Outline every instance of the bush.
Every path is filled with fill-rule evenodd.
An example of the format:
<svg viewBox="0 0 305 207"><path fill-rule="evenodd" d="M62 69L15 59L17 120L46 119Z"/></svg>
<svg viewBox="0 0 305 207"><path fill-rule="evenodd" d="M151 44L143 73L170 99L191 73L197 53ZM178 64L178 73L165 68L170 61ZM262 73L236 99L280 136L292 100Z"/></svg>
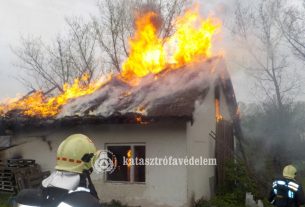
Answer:
<svg viewBox="0 0 305 207"><path fill-rule="evenodd" d="M201 199L195 202L192 206L193 207L246 207L242 204L239 204L234 197L235 196L231 197L229 196L231 195L227 194L223 196L217 196L213 197L210 201L207 201L203 199Z"/></svg>
<svg viewBox="0 0 305 207"><path fill-rule="evenodd" d="M252 180L247 173L245 166L242 162L238 162L233 160L228 162L225 167L225 173L226 177L223 185L219 186L215 196L209 201L202 199L196 201L193 205L193 207L245 207L245 196L246 192L251 192L256 195L256 188L255 184Z"/></svg>
<svg viewBox="0 0 305 207"><path fill-rule="evenodd" d="M211 199L210 204L211 202L211 206L220 207L245 207L245 200L240 200L239 195L235 195L237 194L234 192L232 193L227 193L222 195L218 195Z"/></svg>

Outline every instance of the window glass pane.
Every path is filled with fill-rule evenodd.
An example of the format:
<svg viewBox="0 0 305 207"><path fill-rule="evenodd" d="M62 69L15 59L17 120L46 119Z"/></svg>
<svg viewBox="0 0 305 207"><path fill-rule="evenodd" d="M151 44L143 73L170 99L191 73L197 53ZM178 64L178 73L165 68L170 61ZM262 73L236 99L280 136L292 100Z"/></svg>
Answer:
<svg viewBox="0 0 305 207"><path fill-rule="evenodd" d="M142 165L143 163L145 164L145 146L134 146L134 158L139 161L137 161L138 163L139 164L141 163L141 165L136 165L134 167L134 181L137 182L145 182L145 165Z"/></svg>
<svg viewBox="0 0 305 207"><path fill-rule="evenodd" d="M131 147L129 146L109 146L108 145L107 150L111 151L116 157L117 159L117 166L114 172L110 173L111 174L107 173L107 180L114 181L130 181L130 177L131 169L128 165L124 165L124 162L123 157L128 157L128 152L130 155L131 150Z"/></svg>

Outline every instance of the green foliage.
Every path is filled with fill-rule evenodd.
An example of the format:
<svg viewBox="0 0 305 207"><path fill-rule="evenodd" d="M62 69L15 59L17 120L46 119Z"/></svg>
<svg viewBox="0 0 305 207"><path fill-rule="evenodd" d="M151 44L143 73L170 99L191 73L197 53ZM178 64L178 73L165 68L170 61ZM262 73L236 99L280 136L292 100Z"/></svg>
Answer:
<svg viewBox="0 0 305 207"><path fill-rule="evenodd" d="M10 195L6 194L0 194L0 207L10 207L9 203Z"/></svg>
<svg viewBox="0 0 305 207"><path fill-rule="evenodd" d="M225 181L223 185L218 187L217 194L209 201L202 199L199 200L194 203L192 207L245 207L245 196L246 192L251 192L256 195L256 185L247 173L245 166L242 162L232 161L228 161L225 167Z"/></svg>
<svg viewBox="0 0 305 207"><path fill-rule="evenodd" d="M211 206L220 207L245 207L244 202L245 204L245 199L241 200L240 201L240 197L239 193L232 192L234 193L227 193L220 195L215 196L217 197L212 198L210 202L211 204ZM245 195L245 192L244 193ZM243 197L244 199L244 196Z"/></svg>
<svg viewBox="0 0 305 207"><path fill-rule="evenodd" d="M242 162L236 161L233 160L226 163L225 170L225 181L223 185L219 187L216 197L210 201L217 206L243 206L245 201L245 193L247 192L251 192L256 195L256 188L255 184L248 174L245 166Z"/></svg>
<svg viewBox="0 0 305 207"><path fill-rule="evenodd" d="M219 195L214 197L209 201L207 201L203 199L201 199L195 202L192 206L193 207L245 207L243 204L236 202L236 199L234 194L226 194L224 195Z"/></svg>
<svg viewBox="0 0 305 207"><path fill-rule="evenodd" d="M249 192L256 193L256 187L254 182L249 176L244 163L240 161L231 160L226 163L225 169L225 173L226 177L225 178L225 182L223 186L220 186L220 188L217 193L220 194L230 193L234 193L237 195L237 199L240 200L244 200L244 194L245 192Z"/></svg>

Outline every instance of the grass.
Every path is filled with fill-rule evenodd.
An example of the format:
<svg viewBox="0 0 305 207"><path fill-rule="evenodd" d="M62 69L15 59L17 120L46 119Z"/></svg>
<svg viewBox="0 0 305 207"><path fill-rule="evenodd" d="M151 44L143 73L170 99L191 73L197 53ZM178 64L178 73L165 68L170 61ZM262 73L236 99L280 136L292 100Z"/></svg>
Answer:
<svg viewBox="0 0 305 207"><path fill-rule="evenodd" d="M11 195L7 194L0 194L0 207L10 207L9 202Z"/></svg>

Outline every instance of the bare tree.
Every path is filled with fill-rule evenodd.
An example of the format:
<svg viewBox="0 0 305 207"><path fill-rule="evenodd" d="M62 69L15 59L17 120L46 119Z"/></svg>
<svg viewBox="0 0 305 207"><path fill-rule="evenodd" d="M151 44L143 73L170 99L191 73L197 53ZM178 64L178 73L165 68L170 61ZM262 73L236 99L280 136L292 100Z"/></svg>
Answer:
<svg viewBox="0 0 305 207"><path fill-rule="evenodd" d="M293 70L293 66L289 62L290 58L285 47L285 40L283 32L280 28L278 22L285 7L283 1L279 0L269 0L267 1L260 1L257 5L243 6L238 1L235 11L235 26L233 31L237 38L242 42L243 48L247 53L248 65L244 65L255 79L257 87L263 90L266 96L280 111L283 109L283 105L291 98L292 93L298 89L299 85L298 80L291 70Z"/></svg>
<svg viewBox="0 0 305 207"><path fill-rule="evenodd" d="M86 84L89 84L94 78L95 73L100 69L97 64L96 55L96 34L91 23L80 23L80 21L70 20L68 18L67 22L69 26L70 30L71 41L69 49L70 58L72 62L72 66L77 72L77 77L78 77L84 74L88 74L88 78Z"/></svg>
<svg viewBox="0 0 305 207"><path fill-rule="evenodd" d="M180 14L186 6L186 0L168 0L164 1L156 0L124 0L126 1L118 0L102 0L98 5L100 13L99 17L94 17L93 20L101 51L108 57L106 64L120 72L122 60L129 56L128 47L128 40L132 35L134 31L134 25L135 17L139 15L140 12L152 11L160 15L160 26L159 33L160 37L166 37L171 35L173 31L174 18Z"/></svg>
<svg viewBox="0 0 305 207"><path fill-rule="evenodd" d="M305 3L304 1L302 6L300 1L298 1L299 5L297 6L293 5L287 8L284 13L283 17L281 18L279 22L282 30L285 36L285 37L292 48L294 53L301 61L305 61L305 18L304 14L305 10Z"/></svg>
<svg viewBox="0 0 305 207"><path fill-rule="evenodd" d="M162 38L171 35L173 31L173 25L175 17L180 14L186 4L186 0L168 0L164 1L158 0L101 0L98 5L100 13L98 17L92 17L92 21L84 22L80 19L75 18L66 20L69 29L67 34L59 36L52 45L48 45L38 38L23 38L20 47L12 49L20 60L18 64L24 71L27 76L21 75L19 79L29 88L33 91L37 89L47 91L55 88L62 92L64 83L72 83L75 78L78 78L84 74L88 76L83 84L89 84L101 72L108 69L113 70L120 71L122 62L129 55L128 46L128 40L132 35L134 31L134 26L135 16L144 11L150 10L159 14L161 20L159 34Z"/></svg>
<svg viewBox="0 0 305 207"><path fill-rule="evenodd" d="M243 117L243 131L247 140L245 147L250 165L255 175L253 178L261 187L263 192L277 173L281 171L283 166L289 163L292 163L302 158L302 150L305 144L301 137L304 132L304 126L302 129L302 124L304 124L304 115L303 117L304 106L299 104L292 99L295 93L299 91L300 83L300 78L296 72L296 65L287 41L286 29L282 21L287 15L287 9L289 6L286 1L280 0L261 0L246 6L238 2L235 9L235 26L233 30L236 39L240 41L241 50L245 61L241 64L254 78L257 88L264 93L264 98L254 109L252 114L247 109L247 115ZM257 146L259 146L261 154L257 155Z"/></svg>
<svg viewBox="0 0 305 207"><path fill-rule="evenodd" d="M44 90L44 91L56 88L60 91L63 91L63 87L64 83L72 83L76 77L77 79L84 74L87 74L87 79L83 81L83 84L89 84L94 77L94 74L100 69L97 67L96 54L96 40L92 25L88 23L83 23L81 19L67 19L67 25L69 26L69 30L65 38L59 35L52 45L48 45L39 38L22 38L21 47L12 49L19 59L17 65L23 69L26 75L21 74L19 78L25 85L33 90Z"/></svg>

